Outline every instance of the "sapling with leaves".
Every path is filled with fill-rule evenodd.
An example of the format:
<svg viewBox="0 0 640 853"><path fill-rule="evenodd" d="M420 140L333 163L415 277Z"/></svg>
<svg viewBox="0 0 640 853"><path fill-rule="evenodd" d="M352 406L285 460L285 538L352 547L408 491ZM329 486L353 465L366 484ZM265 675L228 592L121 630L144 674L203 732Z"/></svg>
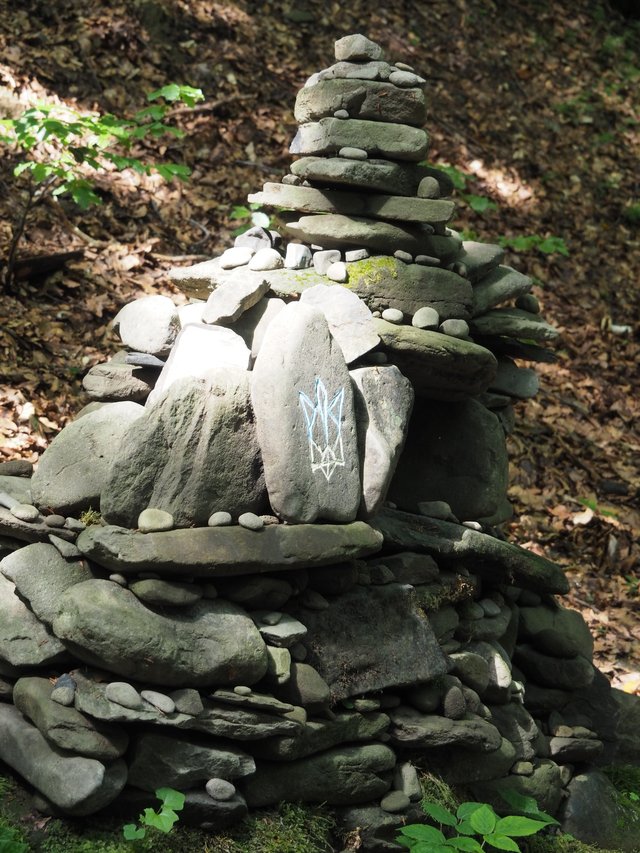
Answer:
<svg viewBox="0 0 640 853"><path fill-rule="evenodd" d="M142 175L156 173L166 180L177 178L186 181L191 171L185 164L147 162L134 155L135 146L149 138L157 138L168 134L179 140L185 132L165 121L173 103L180 102L191 108L204 97L200 89L172 83L147 95L149 105L129 119L117 117L111 114L82 113L62 105L41 104L28 109L16 119L0 119L0 140L16 147L22 159L12 171L16 179L15 193L19 193L18 179L26 183L25 201L14 222L7 257L4 263L3 284L8 291L13 287L17 248L24 233L29 215L37 204L47 198L69 197L81 210L102 202L95 181L98 176L114 170L120 172L129 168Z"/></svg>

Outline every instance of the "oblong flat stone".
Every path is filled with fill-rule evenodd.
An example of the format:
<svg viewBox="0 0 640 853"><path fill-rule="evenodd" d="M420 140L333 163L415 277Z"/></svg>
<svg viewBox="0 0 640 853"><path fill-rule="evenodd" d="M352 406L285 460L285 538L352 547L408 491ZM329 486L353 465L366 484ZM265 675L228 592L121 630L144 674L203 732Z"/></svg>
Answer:
<svg viewBox="0 0 640 853"><path fill-rule="evenodd" d="M536 341L550 341L556 339L559 335L558 330L544 321L541 317L516 308L497 308L475 318L470 323L471 333L486 336L503 336L528 339Z"/></svg>
<svg viewBox="0 0 640 853"><path fill-rule="evenodd" d="M329 565L365 556L377 552L382 545L382 536L362 521L349 524L295 525L270 525L257 532L247 530L238 526L188 529L146 534L114 526L91 526L78 537L78 546L86 556L103 566L127 574L148 570L176 576L186 574L198 577L225 577L281 570Z"/></svg>
<svg viewBox="0 0 640 853"><path fill-rule="evenodd" d="M55 633L82 660L123 676L165 686L205 686L240 682L252 684L264 677L267 667L266 647L252 620L241 608L228 602L202 600L188 609L181 609L168 617L149 610L128 590L110 581L90 580L70 588L61 599L61 611L53 626Z"/></svg>
<svg viewBox="0 0 640 853"><path fill-rule="evenodd" d="M428 145L428 136L424 130L400 124L378 122L355 119L324 118L317 122L301 125L290 147L291 154L310 155L335 155L341 147L349 147L364 148L370 156L418 162L426 156Z"/></svg>
<svg viewBox="0 0 640 853"><path fill-rule="evenodd" d="M325 117L331 117L337 110L344 109L348 111L350 118L406 124L421 126L426 119L426 108L424 91L419 87L400 89L391 83L342 78L320 80L314 86L306 86L299 91L295 101L294 116L299 124L315 121Z"/></svg>
<svg viewBox="0 0 640 853"><path fill-rule="evenodd" d="M307 523L319 518L342 522L352 521L355 517L360 499L359 463L351 381L341 348L331 334L325 317L319 310L299 303L291 303L284 308L269 325L252 373L252 399L267 488L271 504L275 513L291 523Z"/></svg>
<svg viewBox="0 0 640 853"><path fill-rule="evenodd" d="M335 190L275 183L265 183L261 192L248 195L248 201L266 206L283 207L307 213L326 212L369 217L376 219L445 225L452 218L456 204L451 200L435 199L376 194L361 194Z"/></svg>
<svg viewBox="0 0 640 853"><path fill-rule="evenodd" d="M496 375L497 361L490 351L471 342L405 325L398 326L377 318L375 322L376 329L391 360L413 384L416 395L448 400L462 399L467 396L474 396L486 390Z"/></svg>
<svg viewBox="0 0 640 853"><path fill-rule="evenodd" d="M508 300L529 292L532 286L532 280L527 276L508 266L499 265L478 282L473 289L473 317L478 316L497 305Z"/></svg>

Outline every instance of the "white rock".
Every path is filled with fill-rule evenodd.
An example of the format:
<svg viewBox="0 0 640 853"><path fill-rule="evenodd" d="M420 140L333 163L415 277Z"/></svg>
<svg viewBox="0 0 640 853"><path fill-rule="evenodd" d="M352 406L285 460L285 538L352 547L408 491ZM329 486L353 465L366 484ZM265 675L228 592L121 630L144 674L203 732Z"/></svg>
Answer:
<svg viewBox="0 0 640 853"><path fill-rule="evenodd" d="M303 269L312 266L312 254L310 249L305 245L297 243L289 243L286 249L286 253L284 263L284 267L288 269Z"/></svg>
<svg viewBox="0 0 640 853"><path fill-rule="evenodd" d="M382 319L394 324L402 324L404 317L403 312L396 308L388 308L382 311Z"/></svg>
<svg viewBox="0 0 640 853"><path fill-rule="evenodd" d="M202 317L206 303L207 302L201 301L187 304L178 308L178 315L181 328L184 328L187 324L194 323L198 323L202 322Z"/></svg>
<svg viewBox="0 0 640 853"><path fill-rule="evenodd" d="M164 355L168 353L176 337L179 327L178 312L172 300L165 296L153 295L138 299L124 306L113 319L113 326L126 346L132 350L159 355Z"/></svg>
<svg viewBox="0 0 640 853"><path fill-rule="evenodd" d="M248 264L255 252L250 246L235 246L226 250L220 258L220 267L223 269L231 269Z"/></svg>
<svg viewBox="0 0 640 853"><path fill-rule="evenodd" d="M327 277L331 280L340 283L344 283L348 281L348 275L345 263L341 261L338 261L331 264L326 273Z"/></svg>
<svg viewBox="0 0 640 853"><path fill-rule="evenodd" d="M249 269L256 271L279 269L283 266L283 259L277 250L270 248L264 248L258 250L248 263Z"/></svg>

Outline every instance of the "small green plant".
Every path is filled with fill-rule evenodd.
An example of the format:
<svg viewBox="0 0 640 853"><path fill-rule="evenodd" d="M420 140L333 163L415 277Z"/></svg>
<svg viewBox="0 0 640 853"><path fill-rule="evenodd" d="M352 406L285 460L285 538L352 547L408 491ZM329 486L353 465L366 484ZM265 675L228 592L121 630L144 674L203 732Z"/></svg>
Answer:
<svg viewBox="0 0 640 853"><path fill-rule="evenodd" d="M0 119L0 139L15 146L23 156L12 172L16 178L28 179L26 201L14 224L4 275L4 287L12 288L16 252L30 213L36 204L48 197L67 196L83 210L102 201L92 176L112 170L122 171L128 168L146 176L155 170L165 180L189 178L190 170L186 165L174 163L147 163L132 154L134 146L149 137L155 138L168 134L181 139L185 132L165 122L170 104L179 101L191 107L204 97L200 89L170 84L147 95L150 105L139 111L130 119L121 119L111 114L81 113L65 106L41 104L26 110L18 119Z"/></svg>
<svg viewBox="0 0 640 853"><path fill-rule="evenodd" d="M507 237L501 237L498 241L502 247L511 249L517 252L527 252L536 249L544 254L552 254L556 253L568 257L570 252L563 238L554 236L542 237L539 235L527 235L529 236Z"/></svg>
<svg viewBox="0 0 640 853"><path fill-rule="evenodd" d="M260 209L260 205L256 203L251 203L248 205L237 205L233 207L230 213L230 220L241 221L242 224L232 231L233 236L237 236L243 233L252 227L259 226L268 229L272 220L269 215Z"/></svg>
<svg viewBox="0 0 640 853"><path fill-rule="evenodd" d="M89 526L100 524L101 520L101 516L100 512L90 507L81 513L79 520L83 523L88 527Z"/></svg>
<svg viewBox="0 0 640 853"><path fill-rule="evenodd" d="M156 790L155 795L161 801L161 805L156 812L148 806L138 818L140 825L128 824L123 827L124 838L128 841L136 842L145 838L149 827L164 833L170 832L174 825L179 819L177 812L184 808L185 797L182 793L167 787Z"/></svg>
<svg viewBox="0 0 640 853"><path fill-rule="evenodd" d="M7 825L0 824L0 853L28 853L29 847L20 837L19 831Z"/></svg>
<svg viewBox="0 0 640 853"><path fill-rule="evenodd" d="M498 816L491 805L477 802L466 802L459 805L455 813L437 803L423 802L422 807L428 818L439 827L427 824L414 824L403 827L397 837L397 842L417 853L449 853L453 850L481 853L488 847L519 853L520 848L514 838L535 835L546 827L558 823L555 819L541 811L533 798L522 796L513 791L506 791L501 794L521 814L502 817Z"/></svg>
<svg viewBox="0 0 640 853"><path fill-rule="evenodd" d="M623 210L622 215L623 219L628 223L632 225L640 225L640 202L631 202Z"/></svg>
<svg viewBox="0 0 640 853"><path fill-rule="evenodd" d="M497 204L490 199L484 196L480 196L465 192L469 178L467 174L453 166L442 164L438 164L437 168L449 176L454 186L458 191L460 196L471 208L475 212L480 214L497 209Z"/></svg>

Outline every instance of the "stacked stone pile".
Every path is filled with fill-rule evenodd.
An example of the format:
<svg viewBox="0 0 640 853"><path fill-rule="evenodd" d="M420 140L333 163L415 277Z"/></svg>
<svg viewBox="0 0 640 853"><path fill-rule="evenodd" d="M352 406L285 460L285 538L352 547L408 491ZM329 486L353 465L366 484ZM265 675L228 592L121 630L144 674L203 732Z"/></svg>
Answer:
<svg viewBox="0 0 640 853"><path fill-rule="evenodd" d="M358 34L336 42L336 64L310 79L295 103L300 129L291 148L300 158L280 184L268 184L254 199L305 214L285 226L291 242L264 228L250 229L218 258L172 274L195 299L182 308L160 295L126 304L113 323L125 349L83 379L92 401L50 445L33 476L29 466L0 467L0 758L27 780L52 809L79 816L112 805L137 809L159 785L187 793L186 818L215 830L282 799L336 805L346 831L360 826L365 850L392 850L396 826L419 817L419 766L476 787L478 798L496 797L501 784L536 797L543 808L557 813L579 776L615 752L617 710L605 678L592 666L592 640L582 618L556 601L569 587L559 567L504 540L492 526L508 517L506 435L512 401L535 393L532 371L517 366L513 357L546 358L544 350L520 339L544 341L556 334L538 315L528 278L503 265L500 247L462 241L446 224L454 213L447 176L420 164L426 152L424 81L403 64L388 65L378 46ZM518 308L495 307L515 298Z"/></svg>

